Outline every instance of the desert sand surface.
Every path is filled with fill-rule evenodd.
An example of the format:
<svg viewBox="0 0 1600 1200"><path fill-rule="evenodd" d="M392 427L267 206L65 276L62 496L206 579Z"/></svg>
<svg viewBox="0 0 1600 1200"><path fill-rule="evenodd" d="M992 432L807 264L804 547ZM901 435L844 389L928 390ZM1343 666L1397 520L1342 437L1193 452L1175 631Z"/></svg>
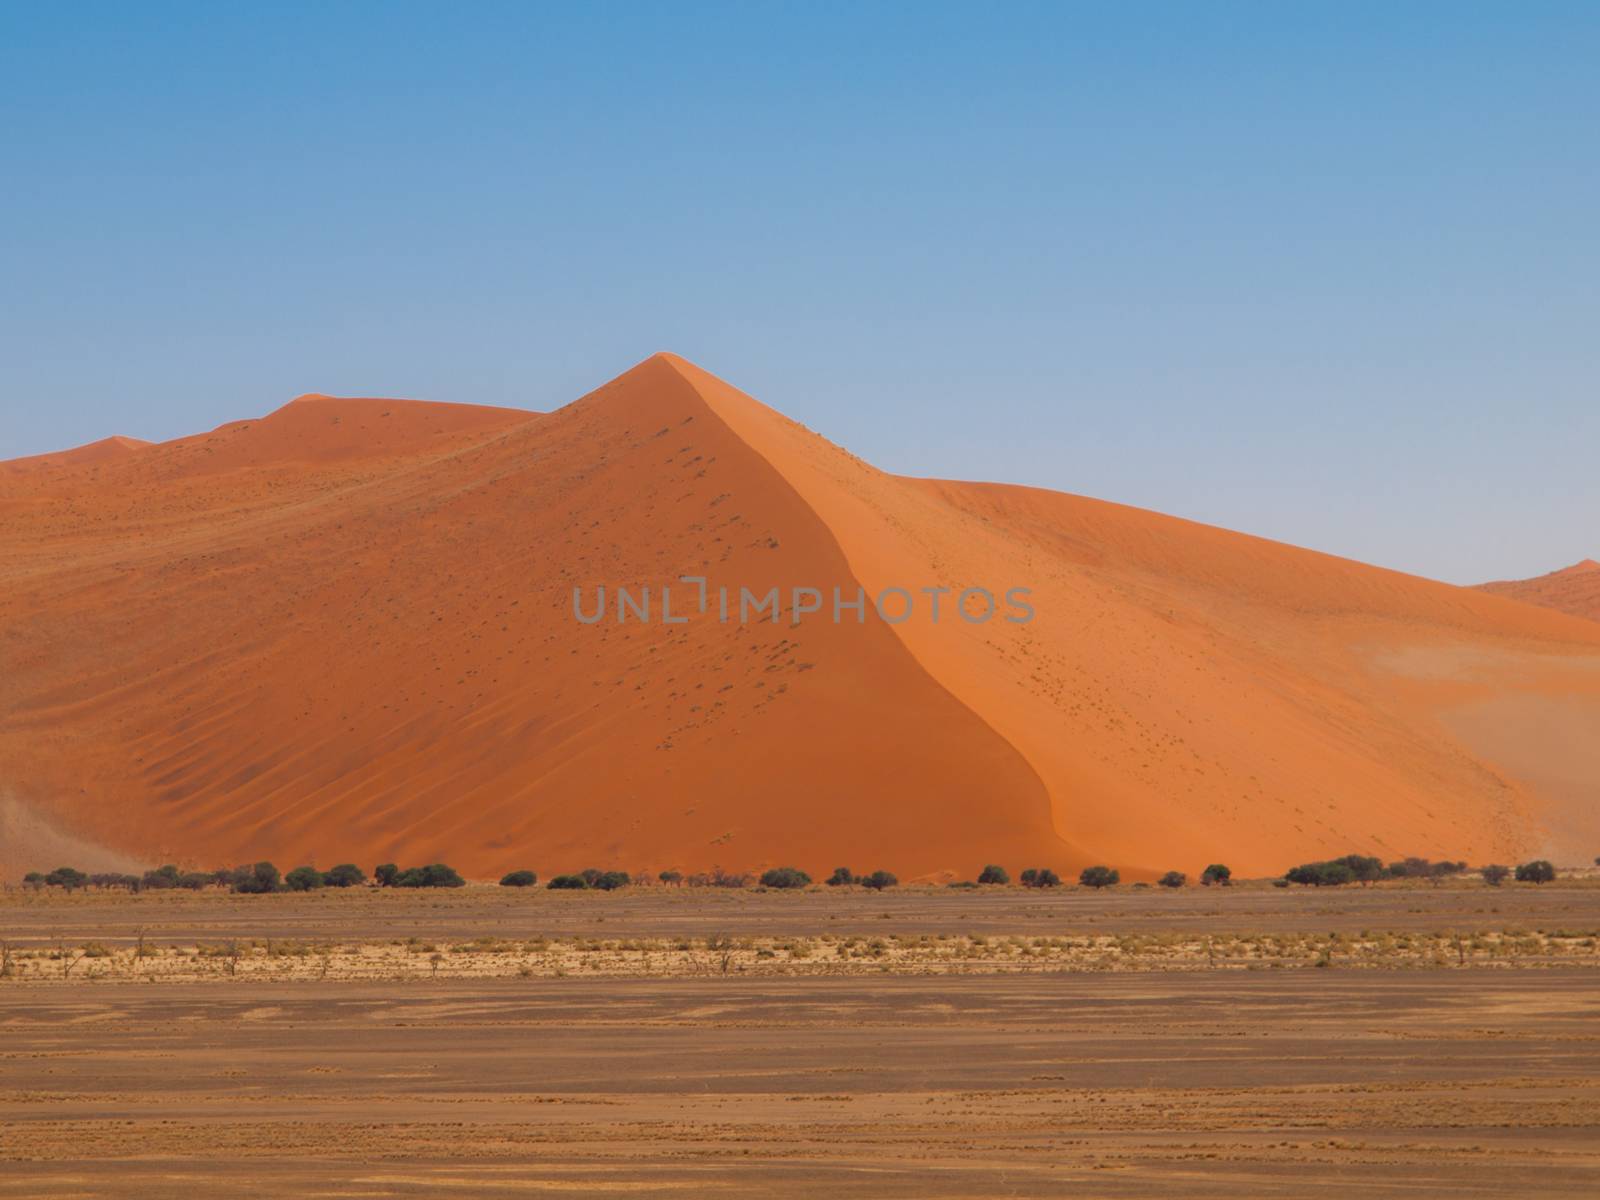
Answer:
<svg viewBox="0 0 1600 1200"><path fill-rule="evenodd" d="M378 915L364 897L334 896L319 922L304 897L269 897L243 918L230 897L134 898L148 946L261 932L286 918L300 941L250 949L244 969L134 981L91 975L103 955L36 978L14 973L0 984L0 1196L162 1196L226 1183L230 1194L343 1196L597 1194L1236 1196L1590 1194L1600 1173L1600 969L1593 888L1580 881L1478 896L1464 885L1341 892L1301 911L1272 889L1202 896L1023 897L758 895L729 900L700 893L562 897L405 896ZM314 940L404 942L408 930L492 935L497 946L413 953L438 972L370 978L334 967L319 976L255 970L263 963L315 964ZM1543 928L1520 962L1482 951L1357 964L1355 944L1417 921L1439 928ZM117 905L17 898L0 904L0 923L29 954L73 946L84 927L129 950ZM772 915L784 903L798 944L862 944L829 973L783 972L747 944L730 961L709 952L704 930L740 927L776 946ZM1155 957L1164 938L1113 939L1094 954L1020 967L1018 945L1101 935L1101 923L1229 944L1223 959L1172 969ZM1331 926L1368 927L1363 939L1337 940L1331 963L1250 960L1223 931L1247 932L1274 916L1327 946ZM692 935L696 970L596 970L652 928ZM995 931L961 971L912 963L913 930L942 930L969 947L980 923ZM505 972L504 940L559 933L520 955L545 956L564 938L562 974Z"/></svg>
<svg viewBox="0 0 1600 1200"><path fill-rule="evenodd" d="M0 797L47 841L7 841L0 872L12 879L64 843L146 863L447 861L477 879L518 867L759 868L788 862L820 875L841 861L885 867L905 878L970 876L987 860L1076 869L1107 861L1130 879L1227 860L1242 875L1351 851L1495 861L1589 862L1600 843L1594 757L1569 738L1547 738L1534 771L1472 714L1507 700L1549 714L1561 729L1600 729L1600 623L1115 504L1035 489L902 478L880 472L681 359L658 354L576 402L549 414L413 401L305 396L268 416L156 446L122 441L0 468ZM684 575L750 591L1029 588L1034 620L975 624L919 606L910 619L720 621L712 611L673 625L659 620L659 589ZM657 590L656 621L577 623L571 595L603 586Z"/></svg>
<svg viewBox="0 0 1600 1200"><path fill-rule="evenodd" d="M1569 566L1531 579L1493 582L1480 585L1478 590L1550 608L1589 619L1600 620L1600 563L1590 557Z"/></svg>

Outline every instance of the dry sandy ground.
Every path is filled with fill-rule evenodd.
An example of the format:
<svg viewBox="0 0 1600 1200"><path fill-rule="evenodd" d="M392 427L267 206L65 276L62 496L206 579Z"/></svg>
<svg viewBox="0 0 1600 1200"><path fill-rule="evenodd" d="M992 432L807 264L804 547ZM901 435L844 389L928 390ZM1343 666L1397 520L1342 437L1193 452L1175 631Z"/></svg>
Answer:
<svg viewBox="0 0 1600 1200"><path fill-rule="evenodd" d="M165 1197L219 1189L238 1196L794 1195L1142 1197L1593 1195L1600 1169L1600 890L1581 881L1539 888L1401 887L1314 892L1272 890L1025 894L1018 891L776 894L649 890L609 895L530 894L475 887L456 892L252 897L150 894L137 897L0 895L0 934L20 957L0 986L0 1197ZM107 953L77 957L91 929ZM148 957L132 957L142 928Z"/></svg>
<svg viewBox="0 0 1600 1200"><path fill-rule="evenodd" d="M908 879L947 871L969 878L990 861L1062 871L1104 861L1133 879L1225 861L1243 876L1348 852L1472 860L1588 862L1600 849L1599 766L1582 733L1600 726L1600 623L1103 501L1027 488L888 476L680 359L660 354L551 414L389 400L304 397L267 416L155 446L117 442L0 467L0 799L28 815L9 826L36 845L0 843L0 880L54 866L52 847L74 838L141 861L213 868L249 860L450 862L472 877L581 868L885 867ZM762 595L907 588L917 603L911 620L719 621L714 610L672 626L661 620L660 589L685 575ZM920 590L1031 587L1032 622L967 622ZM1463 714L1512 698L1523 720L1575 733L1538 741L1535 771ZM573 620L572 589L610 588L611 617L591 626ZM616 588L653 588L655 620L616 622ZM974 406L974 420L1005 419L1000 395ZM678 584L677 615L695 591Z"/></svg>
<svg viewBox="0 0 1600 1200"><path fill-rule="evenodd" d="M600 1195L1123 1196L1351 1196L1593 1195L1600 1173L1600 999L1592 972L1436 971L1001 976L924 979L511 980L397 984L141 985L0 990L1 1195L161 1197L183 1194L365 1196L520 1195L582 1191Z"/></svg>

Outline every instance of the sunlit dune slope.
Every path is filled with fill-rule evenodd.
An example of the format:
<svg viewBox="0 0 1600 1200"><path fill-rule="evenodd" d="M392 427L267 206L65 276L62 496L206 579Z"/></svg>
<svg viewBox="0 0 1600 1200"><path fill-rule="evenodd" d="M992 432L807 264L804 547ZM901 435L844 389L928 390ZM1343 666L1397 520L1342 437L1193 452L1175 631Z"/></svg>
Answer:
<svg viewBox="0 0 1600 1200"><path fill-rule="evenodd" d="M1585 559L1568 567L1532 579L1494 582L1478 585L1481 591L1527 602L1600 622L1600 563L1592 559Z"/></svg>
<svg viewBox="0 0 1600 1200"><path fill-rule="evenodd" d="M1104 860L1134 876L1221 860L1248 875L1347 850L1505 860L1537 851L1560 856L1600 843L1598 740L1561 732L1600 729L1600 624L1122 506L1030 489L889 477L678 358L661 354L554 414L393 401L311 398L198 437L0 477L0 797L58 838L151 862L447 860L480 877L520 866L872 868L971 875L987 861L1073 869ZM921 587L1031 588L1032 621L966 623L946 598L937 624ZM737 619L738 590L817 588L828 600L800 622ZM904 623L829 612L832 588L849 596L905 587L920 601ZM732 588L734 619L722 623L681 575ZM652 590L652 621L616 620L617 587ZM573 588L591 605L601 585L612 602L598 624L574 619ZM680 625L661 622L660 589L670 583ZM15 845L0 870L36 865Z"/></svg>

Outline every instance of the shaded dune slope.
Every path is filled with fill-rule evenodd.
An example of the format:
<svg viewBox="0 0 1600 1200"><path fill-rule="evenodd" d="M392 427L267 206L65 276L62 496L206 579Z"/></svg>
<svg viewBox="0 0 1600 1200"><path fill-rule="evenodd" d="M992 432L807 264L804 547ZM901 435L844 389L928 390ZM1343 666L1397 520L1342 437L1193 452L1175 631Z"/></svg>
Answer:
<svg viewBox="0 0 1600 1200"><path fill-rule="evenodd" d="M1034 489L889 477L679 358L661 354L554 414L398 401L305 397L267 417L170 443L0 476L0 794L70 836L140 858L194 862L448 859L476 876L518 867L888 866L904 875L974 871L988 860L1066 868L1108 860L1135 874L1223 859L1247 874L1346 850L1502 859L1600 842L1592 798L1600 770L1571 739L1518 737L1518 728L1600 729L1600 627L1569 616L1122 506ZM720 623L713 613L661 624L658 588L686 574L737 588L1031 587L1036 616L1028 623L911 620ZM655 621L577 623L571 592L652 587ZM693 587L674 585L674 609L692 608Z"/></svg>

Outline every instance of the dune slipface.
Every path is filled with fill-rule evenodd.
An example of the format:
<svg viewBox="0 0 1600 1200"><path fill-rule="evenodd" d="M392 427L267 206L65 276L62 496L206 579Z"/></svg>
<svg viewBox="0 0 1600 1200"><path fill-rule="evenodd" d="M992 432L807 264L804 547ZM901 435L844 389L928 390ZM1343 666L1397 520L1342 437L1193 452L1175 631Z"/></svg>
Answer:
<svg viewBox="0 0 1600 1200"><path fill-rule="evenodd" d="M403 401L306 396L267 417L159 446L128 442L0 466L0 797L18 813L0 870L35 868L33 838L145 862L448 860L477 877L516 867L887 867L906 877L949 870L970 877L986 860L1071 870L1101 860L1138 876L1223 859L1245 875L1348 850L1494 860L1595 851L1600 760L1586 731L1600 730L1600 623L1138 510L1035 489L889 477L684 361L662 354L553 414ZM831 592L1029 587L1033 620L971 622L922 602L899 624L866 609L832 618ZM823 592L821 613L738 620L738 594ZM617 620L616 588L652 592L651 620ZM591 611L602 586L610 603L597 623L574 618L574 588ZM684 576L705 577L711 595L704 613ZM733 619L718 619L717 587L731 588ZM661 588L670 585L676 624L662 620Z"/></svg>

